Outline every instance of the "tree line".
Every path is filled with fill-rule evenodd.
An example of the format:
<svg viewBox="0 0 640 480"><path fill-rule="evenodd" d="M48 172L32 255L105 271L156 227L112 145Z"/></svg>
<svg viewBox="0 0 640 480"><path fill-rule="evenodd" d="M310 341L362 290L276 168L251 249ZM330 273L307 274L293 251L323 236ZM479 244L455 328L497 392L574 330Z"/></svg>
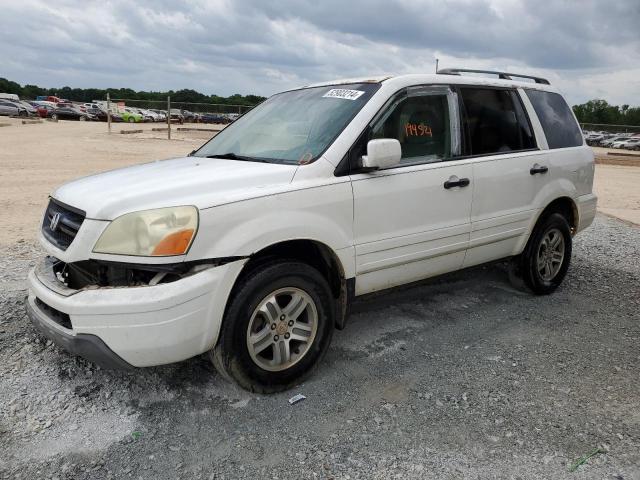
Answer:
<svg viewBox="0 0 640 480"><path fill-rule="evenodd" d="M599 99L595 99L582 104L573 106L573 110L577 118L580 123L627 125L640 126L640 107L631 107L628 105L617 106L608 104L605 100Z"/></svg>
<svg viewBox="0 0 640 480"><path fill-rule="evenodd" d="M67 86L60 88L45 88L34 85L21 85L17 83L0 77L0 93L7 93L16 94L22 99L34 99L38 96L53 96L79 102L90 102L94 100L105 100L108 92L112 99L124 99L154 101L166 101L167 96L171 96L171 101L178 103L200 103L253 106L263 101L265 97L254 95L244 95L236 94L226 97L215 95L206 95L191 89L184 89L176 91L156 92L138 91L127 88L110 88L106 89L88 88L72 88Z"/></svg>

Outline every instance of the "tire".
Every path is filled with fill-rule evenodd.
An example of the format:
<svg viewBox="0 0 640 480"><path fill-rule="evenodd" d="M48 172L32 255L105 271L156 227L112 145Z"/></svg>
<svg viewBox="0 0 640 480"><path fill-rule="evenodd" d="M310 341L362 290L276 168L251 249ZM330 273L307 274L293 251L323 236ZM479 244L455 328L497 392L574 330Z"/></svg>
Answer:
<svg viewBox="0 0 640 480"><path fill-rule="evenodd" d="M132 117L129 117L128 122L130 123L134 123L135 121L136 120Z"/></svg>
<svg viewBox="0 0 640 480"><path fill-rule="evenodd" d="M225 313L217 344L209 355L215 367L222 376L237 383L246 390L261 393L273 393L287 390L306 379L325 355L331 341L335 324L333 299L328 283L316 269L296 261L281 261L257 267L244 277L234 289ZM285 345L289 346L289 362L285 361L287 357ZM278 355L276 348L281 349ZM275 298L277 302L269 301ZM303 342L300 338L309 340Z"/></svg>
<svg viewBox="0 0 640 480"><path fill-rule="evenodd" d="M552 213L539 220L531 235L520 260L520 271L525 284L535 295L546 295L555 291L562 282L569 267L572 251L572 238L569 224L566 218L558 213Z"/></svg>
<svg viewBox="0 0 640 480"><path fill-rule="evenodd" d="M58 115L56 114L52 114L50 118L55 121L59 120L58 119Z"/></svg>
<svg viewBox="0 0 640 480"><path fill-rule="evenodd" d="M87 117L85 116L80 116L79 119L79 121L86 121L87 119Z"/></svg>
<svg viewBox="0 0 640 480"><path fill-rule="evenodd" d="M28 116L28 113L25 111L20 110L18 113L19 118L20 117L24 117Z"/></svg>

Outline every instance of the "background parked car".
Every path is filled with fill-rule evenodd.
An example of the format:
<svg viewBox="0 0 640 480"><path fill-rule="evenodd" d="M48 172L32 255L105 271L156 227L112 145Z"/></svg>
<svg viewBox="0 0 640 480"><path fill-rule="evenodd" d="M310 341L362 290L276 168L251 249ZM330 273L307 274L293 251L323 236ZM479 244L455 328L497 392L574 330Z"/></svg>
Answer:
<svg viewBox="0 0 640 480"><path fill-rule="evenodd" d="M79 120L81 121L92 120L96 118L91 114L80 110L76 108L67 106L63 106L55 109L51 112L50 117L55 120L61 119L62 120Z"/></svg>
<svg viewBox="0 0 640 480"><path fill-rule="evenodd" d="M196 121L196 114L190 111L183 109L181 112L185 122L191 123Z"/></svg>
<svg viewBox="0 0 640 480"><path fill-rule="evenodd" d="M8 115L16 115L25 117L28 116L36 116L36 110L29 104L25 102L19 100L15 100L1 99L7 110L10 106L14 106L17 110L17 113L11 113Z"/></svg>
<svg viewBox="0 0 640 480"><path fill-rule="evenodd" d="M143 116L131 108L127 107L119 113L122 118L124 122L134 123L138 123L143 121Z"/></svg>
<svg viewBox="0 0 640 480"><path fill-rule="evenodd" d="M28 116L37 116L37 110L29 102L22 100L17 100L19 101L14 101L19 107L20 108L24 108L24 109L27 113Z"/></svg>
<svg viewBox="0 0 640 480"><path fill-rule="evenodd" d="M618 148L632 150L640 150L640 138L630 138L628 139L623 141L617 142L615 142L613 148Z"/></svg>
<svg viewBox="0 0 640 480"><path fill-rule="evenodd" d="M182 124L185 122L185 118L183 115L181 110L177 109L171 109L170 113L171 119L172 122L176 122Z"/></svg>
<svg viewBox="0 0 640 480"><path fill-rule="evenodd" d="M611 146L614 142L623 141L629 138L629 134L625 134L623 135L614 135L601 141L600 144L603 147L611 147Z"/></svg>
<svg viewBox="0 0 640 480"><path fill-rule="evenodd" d="M36 111L39 117L44 118L48 118L52 115L51 114L57 107L52 106L48 103L44 103L36 106Z"/></svg>
<svg viewBox="0 0 640 480"><path fill-rule="evenodd" d="M10 101L2 99L0 99L0 115L19 115L19 107L14 103Z"/></svg>
<svg viewBox="0 0 640 480"><path fill-rule="evenodd" d="M222 114L203 114L200 118L200 122L204 123L227 124L231 122L229 118Z"/></svg>
<svg viewBox="0 0 640 480"><path fill-rule="evenodd" d="M152 111L155 112L158 116L158 121L161 122L166 122L167 118L167 116L166 111L154 109L150 111Z"/></svg>

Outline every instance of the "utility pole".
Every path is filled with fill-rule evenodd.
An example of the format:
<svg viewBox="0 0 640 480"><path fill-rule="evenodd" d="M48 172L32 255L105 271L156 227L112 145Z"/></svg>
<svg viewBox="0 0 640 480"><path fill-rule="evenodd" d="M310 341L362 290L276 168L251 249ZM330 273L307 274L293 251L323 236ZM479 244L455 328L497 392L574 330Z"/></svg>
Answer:
<svg viewBox="0 0 640 480"><path fill-rule="evenodd" d="M435 71L436 75L438 72L438 68L439 60L437 57L436 60Z"/></svg>
<svg viewBox="0 0 640 480"><path fill-rule="evenodd" d="M171 111L170 96L168 96L167 99L167 114L168 134L168 138L170 141L171 137Z"/></svg>
<svg viewBox="0 0 640 480"><path fill-rule="evenodd" d="M111 134L111 110L110 95L108 91L107 93L107 109L108 129L108 133Z"/></svg>

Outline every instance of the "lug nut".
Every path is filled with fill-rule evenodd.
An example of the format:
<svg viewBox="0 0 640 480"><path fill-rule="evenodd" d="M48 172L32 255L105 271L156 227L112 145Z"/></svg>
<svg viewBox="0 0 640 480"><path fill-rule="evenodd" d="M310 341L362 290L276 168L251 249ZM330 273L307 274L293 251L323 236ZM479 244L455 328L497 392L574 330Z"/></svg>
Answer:
<svg viewBox="0 0 640 480"><path fill-rule="evenodd" d="M271 328L273 331L276 327L276 324L274 323L272 325L271 323Z"/></svg>
<svg viewBox="0 0 640 480"><path fill-rule="evenodd" d="M290 327L294 325L294 321L292 320L291 319L288 323L288 324Z"/></svg>
<svg viewBox="0 0 640 480"><path fill-rule="evenodd" d="M280 320L284 320L285 319L285 315L283 314L280 316Z"/></svg>
<svg viewBox="0 0 640 480"><path fill-rule="evenodd" d="M284 338L287 339L291 336L290 335L289 333L285 333Z"/></svg>
<svg viewBox="0 0 640 480"><path fill-rule="evenodd" d="M277 335L276 334L273 338L274 341L278 341L279 340L279 336Z"/></svg>

